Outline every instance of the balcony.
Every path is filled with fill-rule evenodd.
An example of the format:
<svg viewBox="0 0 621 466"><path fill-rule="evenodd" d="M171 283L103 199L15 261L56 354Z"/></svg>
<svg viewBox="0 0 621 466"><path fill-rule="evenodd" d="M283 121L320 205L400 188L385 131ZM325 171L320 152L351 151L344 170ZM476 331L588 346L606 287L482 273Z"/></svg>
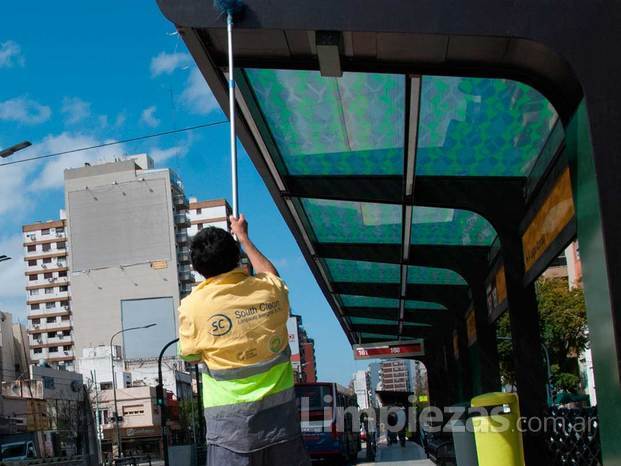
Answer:
<svg viewBox="0 0 621 466"><path fill-rule="evenodd" d="M173 204L177 207L186 207L186 209L189 205L189 202L187 197L185 195L181 194L175 194L173 197Z"/></svg>
<svg viewBox="0 0 621 466"><path fill-rule="evenodd" d="M176 226L181 227L186 227L190 226L190 221L188 217L185 213L175 213L174 215L174 219Z"/></svg>
<svg viewBox="0 0 621 466"><path fill-rule="evenodd" d="M179 232L177 233L176 234L176 239L178 243L182 244L187 243L189 239L187 233L185 232Z"/></svg>
<svg viewBox="0 0 621 466"><path fill-rule="evenodd" d="M192 282L194 281L193 276L191 271L180 271L179 274L179 278L181 282L185 283Z"/></svg>

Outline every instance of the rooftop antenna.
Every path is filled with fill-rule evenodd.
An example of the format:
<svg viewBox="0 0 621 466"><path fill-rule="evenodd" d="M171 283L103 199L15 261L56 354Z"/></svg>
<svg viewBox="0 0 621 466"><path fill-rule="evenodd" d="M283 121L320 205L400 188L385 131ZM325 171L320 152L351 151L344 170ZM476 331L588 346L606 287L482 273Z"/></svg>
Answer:
<svg viewBox="0 0 621 466"><path fill-rule="evenodd" d="M244 9L244 3L240 0L214 0L214 7L223 14L227 15L227 39L228 43L229 103L230 135L231 165L233 216L239 217L238 204L237 155L235 129L235 89L234 72L233 51L232 32L234 19L239 19Z"/></svg>

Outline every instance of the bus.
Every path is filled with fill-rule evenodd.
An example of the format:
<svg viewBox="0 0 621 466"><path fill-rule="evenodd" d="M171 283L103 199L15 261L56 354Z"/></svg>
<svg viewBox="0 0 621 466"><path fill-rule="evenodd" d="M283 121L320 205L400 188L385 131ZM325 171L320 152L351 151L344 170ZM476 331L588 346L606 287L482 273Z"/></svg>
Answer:
<svg viewBox="0 0 621 466"><path fill-rule="evenodd" d="M359 452L361 448L360 435L360 429L354 420L358 406L355 394L352 390L334 383L305 383L296 385L295 389L301 421L301 427L305 446L312 459L327 459L343 464L356 461Z"/></svg>

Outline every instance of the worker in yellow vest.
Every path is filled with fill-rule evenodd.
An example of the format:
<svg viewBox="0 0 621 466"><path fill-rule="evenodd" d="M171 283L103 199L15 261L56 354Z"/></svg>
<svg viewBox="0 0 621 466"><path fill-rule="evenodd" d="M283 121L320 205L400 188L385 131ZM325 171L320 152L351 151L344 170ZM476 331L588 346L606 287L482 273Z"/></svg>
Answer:
<svg viewBox="0 0 621 466"><path fill-rule="evenodd" d="M288 289L273 265L249 240L246 218L242 215L238 218L230 217L231 227L240 244L227 231L213 227L205 228L196 234L191 243L191 259L193 268L205 278L182 302L179 311L179 348L181 356L188 360L201 361L208 367L202 377L204 406L207 429L207 466L307 466L311 463L304 448L295 396L286 322L289 316ZM254 269L255 275L251 276L239 267L240 255L241 244Z"/></svg>

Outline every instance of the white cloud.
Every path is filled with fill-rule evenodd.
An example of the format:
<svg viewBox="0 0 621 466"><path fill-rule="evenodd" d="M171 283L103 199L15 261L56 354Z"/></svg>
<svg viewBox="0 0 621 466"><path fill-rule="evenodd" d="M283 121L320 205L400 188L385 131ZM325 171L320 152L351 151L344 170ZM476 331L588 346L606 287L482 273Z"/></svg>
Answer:
<svg viewBox="0 0 621 466"><path fill-rule="evenodd" d="M191 112L198 114L206 115L219 108L219 106L216 100L199 70L195 67L190 73L184 90L181 95L181 100Z"/></svg>
<svg viewBox="0 0 621 466"><path fill-rule="evenodd" d="M189 66L192 61L190 56L186 53L170 53L162 52L151 59L150 67L151 75L154 77L164 74L172 74L175 70Z"/></svg>
<svg viewBox="0 0 621 466"><path fill-rule="evenodd" d="M23 298L25 307L25 283L22 238L21 234L17 234L6 236L0 236L0 255L6 255L12 258L11 260L0 262L0 306L6 306L5 300L13 298Z"/></svg>
<svg viewBox="0 0 621 466"><path fill-rule="evenodd" d="M31 184L32 190L40 190L58 188L62 188L64 181L64 170L81 166L86 162L101 161L111 161L124 154L124 149L122 145L114 145L90 150L86 150L77 152L51 159L43 168ZM78 135L65 132L58 135L49 135L37 146L42 153L56 153L83 147L87 147L101 144L108 141L103 141L88 135Z"/></svg>
<svg viewBox="0 0 621 466"><path fill-rule="evenodd" d="M0 44L0 68L10 68L16 66L24 66L25 60L21 52L21 47L15 41L10 40Z"/></svg>
<svg viewBox="0 0 621 466"><path fill-rule="evenodd" d="M90 105L92 104L77 97L64 97L61 111L65 116L66 123L73 124L80 122L91 115Z"/></svg>
<svg viewBox="0 0 621 466"><path fill-rule="evenodd" d="M26 97L23 96L10 99L0 102L0 120L11 121L28 124L38 124L47 121L51 115L51 108Z"/></svg>
<svg viewBox="0 0 621 466"><path fill-rule="evenodd" d="M189 144L183 144L165 148L153 147L147 152L153 159L157 163L161 163L173 157L184 156L188 153L189 149Z"/></svg>
<svg viewBox="0 0 621 466"><path fill-rule="evenodd" d="M158 126L160 124L160 120L155 116L156 106L153 105L146 108L142 111L140 121L148 126L153 128Z"/></svg>
<svg viewBox="0 0 621 466"><path fill-rule="evenodd" d="M126 120L126 116L124 112L120 112L122 113L117 114L116 119L115 117L114 127L118 128L124 124Z"/></svg>
<svg viewBox="0 0 621 466"><path fill-rule="evenodd" d="M7 213L14 212L18 213L27 210L31 203L31 201L27 193L27 180L28 176L31 171L30 167L15 165L0 167L0 216L4 217Z"/></svg>

